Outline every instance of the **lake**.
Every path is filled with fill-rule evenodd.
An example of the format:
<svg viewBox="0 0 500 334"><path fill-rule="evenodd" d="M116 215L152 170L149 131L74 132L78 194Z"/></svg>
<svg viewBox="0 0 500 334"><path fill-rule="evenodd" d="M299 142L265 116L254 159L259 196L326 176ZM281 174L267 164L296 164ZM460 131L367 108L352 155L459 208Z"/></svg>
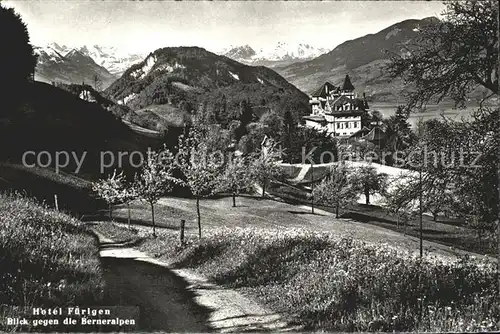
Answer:
<svg viewBox="0 0 500 334"><path fill-rule="evenodd" d="M434 118L440 118L443 116L447 118L455 120L459 120L462 118L467 119L473 111L477 110L478 106L471 106L464 109L454 109L452 105L442 104L444 105L428 105L425 112L419 113L411 113L408 121L414 129L419 120L426 120ZM384 118L387 118L394 115L397 105L396 104L382 103L374 103L370 105L370 109L380 111Z"/></svg>

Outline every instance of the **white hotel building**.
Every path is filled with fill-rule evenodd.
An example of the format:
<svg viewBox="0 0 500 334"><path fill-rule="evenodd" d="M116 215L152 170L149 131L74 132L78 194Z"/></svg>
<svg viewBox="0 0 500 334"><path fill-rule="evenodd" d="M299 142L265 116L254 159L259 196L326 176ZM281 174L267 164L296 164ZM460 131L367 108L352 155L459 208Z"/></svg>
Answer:
<svg viewBox="0 0 500 334"><path fill-rule="evenodd" d="M333 136L344 137L348 137L361 130L362 128L361 122L364 112L368 109L368 105L365 99L360 99L355 95L353 86L347 74L342 85L338 87L328 82L327 82L317 89L310 97L309 103L312 108L312 113L308 116L304 116L306 126L312 127L322 131L325 130Z"/></svg>

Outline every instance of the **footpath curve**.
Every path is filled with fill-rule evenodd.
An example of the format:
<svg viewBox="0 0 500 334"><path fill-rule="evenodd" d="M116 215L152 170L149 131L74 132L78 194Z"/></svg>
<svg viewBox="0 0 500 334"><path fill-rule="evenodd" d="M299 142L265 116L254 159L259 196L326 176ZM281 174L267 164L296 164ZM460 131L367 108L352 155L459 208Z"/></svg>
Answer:
<svg viewBox="0 0 500 334"><path fill-rule="evenodd" d="M140 330L158 330L172 332L216 332L295 331L301 329L291 325L278 314L270 311L252 300L233 290L220 287L210 282L205 278L187 269L175 269L141 251L133 248L129 243L117 243L94 230L99 240L100 246L100 255L104 266L107 289L110 297L118 305L136 305L140 307L141 317L139 324Z"/></svg>

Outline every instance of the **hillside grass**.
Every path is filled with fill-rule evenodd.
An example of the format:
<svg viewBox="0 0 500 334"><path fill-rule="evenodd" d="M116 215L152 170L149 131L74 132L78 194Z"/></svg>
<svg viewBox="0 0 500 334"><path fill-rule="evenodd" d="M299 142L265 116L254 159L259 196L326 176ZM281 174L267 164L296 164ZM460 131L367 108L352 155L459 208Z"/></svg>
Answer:
<svg viewBox="0 0 500 334"><path fill-rule="evenodd" d="M92 194L91 187L91 182L80 177L60 171L58 174L52 168L26 167L21 164L5 163L0 163L0 191L17 191L38 199L53 208L55 207L54 199L54 195L58 195L58 204L60 210L69 212L79 217L83 214L93 212L105 206L104 202L98 199Z"/></svg>
<svg viewBox="0 0 500 334"><path fill-rule="evenodd" d="M342 218L336 219L335 214L326 211L335 211L331 208L317 207L317 209L327 209L323 211L316 209L316 214L311 214L311 209L299 203L290 203L250 196L241 196L236 199L237 207L233 208L231 198L219 196L200 200L200 206L202 231L220 227L228 227L283 228L281 229L297 228L314 231L323 231L354 238L369 242L383 243L411 251L418 254L419 250L419 239L408 234L404 235L403 230L391 229L364 221L358 221L349 217L349 211L341 210ZM188 198L170 197L163 197L155 206L155 221L157 227L178 230L182 219L186 220L186 233L197 235L196 201ZM479 256L478 254L472 254L459 245L455 246L424 239L423 246L424 253L433 253L455 258L464 254ZM131 202L131 224L142 226L151 226L151 213L149 205L140 201ZM114 206L113 219L119 222L128 223L128 211L126 205ZM448 224L440 224L452 231L456 228ZM461 237L458 233L454 237Z"/></svg>
<svg viewBox="0 0 500 334"><path fill-rule="evenodd" d="M341 235L295 228L217 227L206 229L200 242L194 235L189 233L184 247L180 245L178 233L169 229L162 229L156 238L151 237L150 228L138 227L131 231L121 224L102 224L99 228L105 234L113 233L129 239L133 237L143 239L140 250L148 252L177 268L188 268L205 276L217 284L235 289L254 298L275 311L283 314L292 322L304 326L304 330L350 331L480 331L500 329L500 302L496 285L498 276L493 264L465 258L452 260L444 258L426 256L422 261L406 250L372 242L366 242Z"/></svg>
<svg viewBox="0 0 500 334"><path fill-rule="evenodd" d="M99 305L104 297L104 283L100 263L98 242L85 225L70 216L53 210L35 200L13 193L0 193L0 305L29 307L63 307L73 305L83 306ZM19 314L12 314L12 309L3 308L0 318L5 319L8 315L18 318ZM0 321L0 330L16 330L11 326L7 327ZM23 331L31 329L22 327Z"/></svg>
<svg viewBox="0 0 500 334"><path fill-rule="evenodd" d="M479 238L478 231L466 226L462 220L452 219L440 216L435 222L432 217L425 215L423 217L422 231L423 239L426 240L439 243L443 245L481 254L492 255L496 255L496 244L494 238ZM381 207L374 205L367 205L358 203L341 209L342 217L352 219L358 222L377 226L418 238L420 233L420 224L419 217L414 213L406 223L401 222L395 215L388 212ZM293 204L302 204L311 205L310 190L297 186L293 186L282 183L273 183L266 189L270 194L281 198L288 203ZM329 212L335 213L335 208L330 207L315 203L316 207Z"/></svg>

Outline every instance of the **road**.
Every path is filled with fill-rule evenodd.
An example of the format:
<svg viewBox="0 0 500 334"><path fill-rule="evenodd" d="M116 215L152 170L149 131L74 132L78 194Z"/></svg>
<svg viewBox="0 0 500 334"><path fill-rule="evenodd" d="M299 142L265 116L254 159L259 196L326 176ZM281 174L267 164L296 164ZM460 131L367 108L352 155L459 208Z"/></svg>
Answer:
<svg viewBox="0 0 500 334"><path fill-rule="evenodd" d="M138 306L140 310L140 317L138 321L138 327L133 330L148 331L185 332L209 332L208 318L211 310L198 304L194 301L195 295L187 289L187 285L185 281L167 269L141 260L141 256L130 256L115 257L111 256L102 256L102 262L106 284L106 297L113 305L128 306ZM120 245L108 243L103 243L100 249L108 251L120 249Z"/></svg>
<svg viewBox="0 0 500 334"><path fill-rule="evenodd" d="M284 331L297 330L301 328L289 323L281 315L263 307L254 301L234 290L223 288L210 282L205 278L187 270L180 268L174 269L140 251L136 250L131 244L118 244L96 232L101 244L100 254L106 283L106 297L109 305L120 306L138 306L140 310L138 325L133 331L194 332L236 332L251 331L255 332Z"/></svg>

